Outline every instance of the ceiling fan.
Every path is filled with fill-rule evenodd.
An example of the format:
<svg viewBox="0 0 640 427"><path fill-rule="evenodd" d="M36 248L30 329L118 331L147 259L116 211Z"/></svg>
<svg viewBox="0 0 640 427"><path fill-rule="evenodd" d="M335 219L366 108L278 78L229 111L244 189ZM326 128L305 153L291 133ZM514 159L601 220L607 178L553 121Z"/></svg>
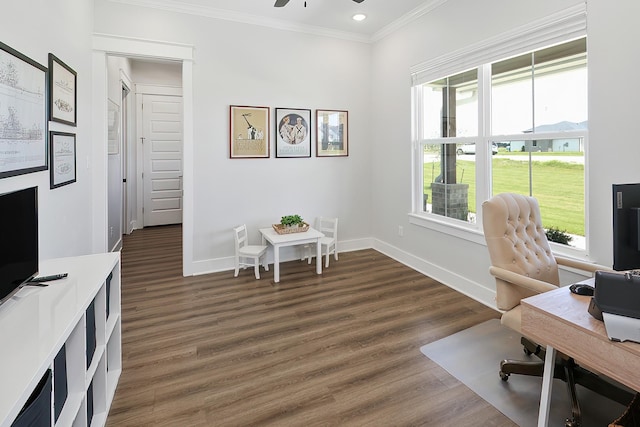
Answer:
<svg viewBox="0 0 640 427"><path fill-rule="evenodd" d="M283 7L288 4L288 2L291 0L276 0L274 6L275 7ZM352 0L357 3L361 3L365 0ZM306 3L305 1L305 5L306 7Z"/></svg>

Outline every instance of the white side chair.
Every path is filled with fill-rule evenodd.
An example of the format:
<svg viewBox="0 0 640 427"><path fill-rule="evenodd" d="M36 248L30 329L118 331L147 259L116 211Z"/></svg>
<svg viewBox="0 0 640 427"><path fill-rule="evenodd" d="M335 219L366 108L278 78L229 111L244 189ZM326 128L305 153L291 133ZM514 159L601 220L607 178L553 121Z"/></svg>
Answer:
<svg viewBox="0 0 640 427"><path fill-rule="evenodd" d="M268 265L266 261L266 257L267 245L248 245L248 235L246 225L244 224L234 228L235 248L235 270L234 277L238 277L240 265L244 268L253 265L256 279L260 279L259 268L261 257L263 260L263 264L265 271L269 271ZM248 262L250 260L253 262Z"/></svg>
<svg viewBox="0 0 640 427"><path fill-rule="evenodd" d="M338 234L338 218L320 217L316 221L316 229L325 235L320 241L322 247L322 251L325 255L325 268L328 268L329 264L329 256L332 252L336 261L338 260L338 252L337 248ZM312 259L315 254L315 247L312 245L307 245L307 251L308 263L311 264Z"/></svg>

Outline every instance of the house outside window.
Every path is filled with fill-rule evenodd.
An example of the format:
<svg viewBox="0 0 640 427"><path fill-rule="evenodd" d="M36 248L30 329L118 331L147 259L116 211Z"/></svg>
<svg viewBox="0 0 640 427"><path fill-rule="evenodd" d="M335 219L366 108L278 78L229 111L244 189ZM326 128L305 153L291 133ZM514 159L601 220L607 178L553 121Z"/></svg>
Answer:
<svg viewBox="0 0 640 427"><path fill-rule="evenodd" d="M585 36L571 40L540 47L505 59L498 58L474 67L413 85L414 137L415 158L414 213L435 221L477 229L479 205L485 200L498 193L513 192L532 196L538 199L545 228L563 231L571 237L570 245L580 249L585 249L585 155L588 132L587 101L587 49Z"/></svg>

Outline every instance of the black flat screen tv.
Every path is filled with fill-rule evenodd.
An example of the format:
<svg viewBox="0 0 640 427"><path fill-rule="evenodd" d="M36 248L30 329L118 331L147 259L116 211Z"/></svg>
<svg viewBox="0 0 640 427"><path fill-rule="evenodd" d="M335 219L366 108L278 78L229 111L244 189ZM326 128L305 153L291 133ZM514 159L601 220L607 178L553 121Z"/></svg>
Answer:
<svg viewBox="0 0 640 427"><path fill-rule="evenodd" d="M613 184L612 188L613 192L613 269L619 271L640 269L640 183L632 184Z"/></svg>
<svg viewBox="0 0 640 427"><path fill-rule="evenodd" d="M38 229L38 194L36 186L0 195L0 304L4 303L20 289L25 283L38 274L39 262Z"/></svg>

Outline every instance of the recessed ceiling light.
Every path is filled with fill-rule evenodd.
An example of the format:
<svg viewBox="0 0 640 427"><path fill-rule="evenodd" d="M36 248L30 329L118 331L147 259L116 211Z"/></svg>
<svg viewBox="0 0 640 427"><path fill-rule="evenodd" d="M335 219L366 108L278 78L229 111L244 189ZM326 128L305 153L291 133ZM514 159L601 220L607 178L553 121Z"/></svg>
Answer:
<svg viewBox="0 0 640 427"><path fill-rule="evenodd" d="M354 15L353 15L352 19L356 21L364 21L362 20L366 19L366 15L364 14L359 13Z"/></svg>

